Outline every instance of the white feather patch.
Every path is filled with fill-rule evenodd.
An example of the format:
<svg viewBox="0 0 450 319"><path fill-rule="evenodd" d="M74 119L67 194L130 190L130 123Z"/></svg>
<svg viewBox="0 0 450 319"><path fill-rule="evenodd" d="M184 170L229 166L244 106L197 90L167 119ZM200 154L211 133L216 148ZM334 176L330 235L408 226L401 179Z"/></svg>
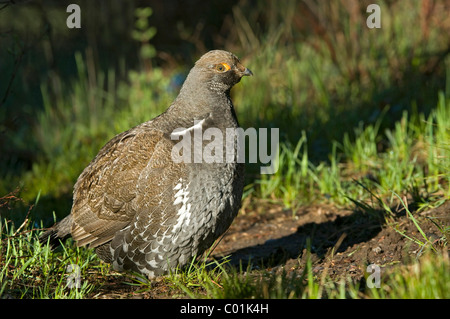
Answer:
<svg viewBox="0 0 450 319"><path fill-rule="evenodd" d="M180 179L178 184L174 187L174 190L178 190L174 196L174 200L173 205L177 205L182 204L177 213L178 217L177 222L172 229L173 234L180 229L182 225L189 225L190 219L191 211L190 213L191 204L187 203L189 199L189 193L188 188L189 184L184 188L182 188L182 180Z"/></svg>
<svg viewBox="0 0 450 319"><path fill-rule="evenodd" d="M205 121L205 119L203 119L199 121L194 121L194 125L188 128L178 128L174 130L171 134L171 137L177 136L184 135L190 132L191 131L198 129L202 129L203 124Z"/></svg>

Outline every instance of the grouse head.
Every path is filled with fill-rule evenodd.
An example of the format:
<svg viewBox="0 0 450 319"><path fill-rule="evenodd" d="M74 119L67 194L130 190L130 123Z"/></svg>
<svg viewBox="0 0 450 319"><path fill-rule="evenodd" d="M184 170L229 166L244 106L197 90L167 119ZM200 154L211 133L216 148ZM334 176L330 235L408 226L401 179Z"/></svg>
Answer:
<svg viewBox="0 0 450 319"><path fill-rule="evenodd" d="M194 67L191 70L186 80L186 85L189 85L190 80L201 78L200 84L201 83L209 90L220 94L225 93L229 93L230 89L237 83L238 83L243 76L250 76L254 74L241 63L239 59L233 54L229 52L221 50L212 50L203 55L196 63Z"/></svg>

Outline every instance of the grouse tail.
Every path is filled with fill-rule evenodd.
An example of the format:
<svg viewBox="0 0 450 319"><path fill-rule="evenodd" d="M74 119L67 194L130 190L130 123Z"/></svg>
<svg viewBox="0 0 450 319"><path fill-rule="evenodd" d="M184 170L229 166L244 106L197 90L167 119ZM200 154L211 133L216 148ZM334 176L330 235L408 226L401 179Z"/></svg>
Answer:
<svg viewBox="0 0 450 319"><path fill-rule="evenodd" d="M56 223L39 236L39 240L41 244L45 244L48 242L51 248L55 248L59 246L61 241L63 241L72 235L70 231L72 223L72 216L68 215L67 217Z"/></svg>

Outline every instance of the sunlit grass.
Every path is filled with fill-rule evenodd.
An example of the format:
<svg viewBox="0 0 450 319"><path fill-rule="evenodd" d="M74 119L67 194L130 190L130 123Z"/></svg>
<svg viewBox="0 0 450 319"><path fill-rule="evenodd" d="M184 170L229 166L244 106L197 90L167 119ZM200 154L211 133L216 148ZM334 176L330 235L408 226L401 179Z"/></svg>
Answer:
<svg viewBox="0 0 450 319"><path fill-rule="evenodd" d="M302 204L316 201L330 201L343 205L349 203L348 197L363 199L369 196L356 181L368 184L377 184L376 191L384 190L384 195L389 195L391 191L403 194L409 193L414 185L420 185L421 192L449 197L449 179L450 155L448 143L450 139L450 129L447 121L450 103L441 93L438 105L427 118L422 115L405 112L396 126L392 129L386 129L384 134L379 133L379 124L369 125L365 129L357 128L356 137L352 142L347 135L342 144L334 143L328 162L314 164L309 160L306 134L302 136L295 147L282 144L279 159L280 169L275 174L263 176L257 181L256 192L260 197L278 199L287 207L295 207ZM378 142L384 136L386 142L383 150L378 150Z"/></svg>
<svg viewBox="0 0 450 319"><path fill-rule="evenodd" d="M95 254L90 250L77 248L70 242L63 244L61 250L57 252L51 251L48 245L42 245L37 238L38 232L28 227L17 233L13 225L1 220L0 225L1 242L0 247L1 256L0 261L1 270L0 275L0 298L42 298L46 299L75 298L83 298L95 288L92 279L87 279L89 271L98 260Z"/></svg>

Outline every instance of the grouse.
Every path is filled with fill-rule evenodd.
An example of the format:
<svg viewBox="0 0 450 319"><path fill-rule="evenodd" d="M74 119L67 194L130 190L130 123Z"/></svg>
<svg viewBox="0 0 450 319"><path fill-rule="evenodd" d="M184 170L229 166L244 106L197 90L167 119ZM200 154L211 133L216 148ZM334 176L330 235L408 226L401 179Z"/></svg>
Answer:
<svg viewBox="0 0 450 319"><path fill-rule="evenodd" d="M209 248L217 238L226 231L237 214L242 197L244 178L244 164L236 160L237 152L232 152L234 160L224 159L231 151L225 147L230 143L222 143L223 147L214 149L213 161L198 156L208 143L207 137L200 140L200 149L194 145L199 133L214 129L225 134L230 129L237 129L239 125L230 96L230 90L244 76L252 75L251 71L242 65L239 59L232 53L220 50L213 50L203 55L190 71L180 90L179 95L165 112L153 119L117 135L106 144L80 175L75 185L71 213L40 236L41 242L57 245L60 240L72 236L78 246L94 247L97 254L104 261L112 264L115 271L132 270L146 275L150 278L162 275L178 266L182 267ZM193 145L179 149L180 140L194 141ZM231 143L235 151L238 147L238 140L235 135ZM223 161L214 156L223 154Z"/></svg>

